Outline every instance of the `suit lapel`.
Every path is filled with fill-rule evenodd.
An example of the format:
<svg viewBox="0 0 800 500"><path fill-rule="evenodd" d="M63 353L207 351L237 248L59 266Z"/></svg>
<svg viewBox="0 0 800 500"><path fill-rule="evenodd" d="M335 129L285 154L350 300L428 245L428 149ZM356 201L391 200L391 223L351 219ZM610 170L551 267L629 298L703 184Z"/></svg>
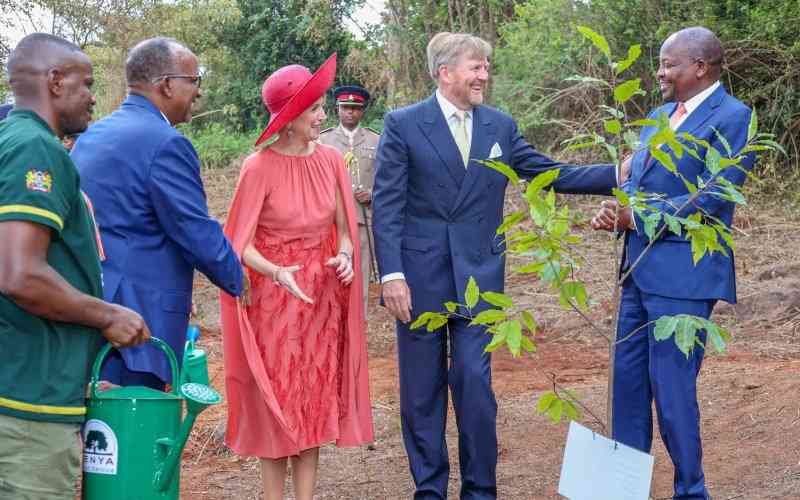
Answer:
<svg viewBox="0 0 800 500"><path fill-rule="evenodd" d="M485 167L477 162L488 158L492 144L493 146L496 133L496 128L492 126L491 118L482 106L478 106L473 109L472 124L472 134L468 166L466 170L466 175L453 210L455 212L469 194L476 182L484 173Z"/></svg>
<svg viewBox="0 0 800 500"><path fill-rule="evenodd" d="M461 187L466 173L461 155L435 96L431 96L425 103L423 110L423 118L420 126L424 135L453 178L457 186Z"/></svg>
<svg viewBox="0 0 800 500"><path fill-rule="evenodd" d="M713 114L719 106L725 94L723 87L721 85L697 107L677 129L675 133L687 132L694 135L694 132L702 126Z"/></svg>
<svg viewBox="0 0 800 500"><path fill-rule="evenodd" d="M700 104L686 119L676 130L676 134L680 134L686 132L693 135L710 119L720 105L723 98L726 93L721 84L717 89ZM652 158L648 150L647 152L647 160L642 175L639 180L652 168L648 168L652 162ZM675 110L678 104L674 103L669 106L669 112L670 117ZM664 150L667 154L671 154L670 150L666 149L666 145L661 145L660 149ZM650 136L654 133L656 129L652 129Z"/></svg>

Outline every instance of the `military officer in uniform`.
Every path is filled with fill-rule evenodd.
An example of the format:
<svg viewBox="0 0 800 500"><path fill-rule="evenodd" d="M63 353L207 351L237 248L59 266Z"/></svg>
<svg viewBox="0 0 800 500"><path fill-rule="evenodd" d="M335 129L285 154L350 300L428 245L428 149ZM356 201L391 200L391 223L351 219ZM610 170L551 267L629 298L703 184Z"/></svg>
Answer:
<svg viewBox="0 0 800 500"><path fill-rule="evenodd" d="M346 164L350 172L357 209L362 259L361 260L365 311L368 295L368 285L370 277L375 275L374 248L371 239L371 206L374 175L374 161L380 135L374 131L359 125L370 99L369 91L359 86L354 85L335 88L334 93L340 125L324 130L318 139L321 143L335 147L344 154Z"/></svg>

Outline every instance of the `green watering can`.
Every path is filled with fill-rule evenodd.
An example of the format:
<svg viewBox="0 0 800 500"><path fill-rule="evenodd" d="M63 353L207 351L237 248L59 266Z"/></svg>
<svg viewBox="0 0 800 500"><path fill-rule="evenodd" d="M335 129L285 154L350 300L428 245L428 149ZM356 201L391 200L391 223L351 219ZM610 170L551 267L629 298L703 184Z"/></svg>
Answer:
<svg viewBox="0 0 800 500"><path fill-rule="evenodd" d="M102 348L94 362L90 387L90 396L87 402L87 416L83 431L84 449L84 463L83 500L152 500L179 499L179 471L181 455L197 416L207 407L222 402L221 395L208 385L192 382L185 383L168 393L140 386L121 387L101 392L97 390L100 367L112 346L108 344ZM164 352L170 361L173 382L180 380L176 358L171 348L164 342L156 338L150 338ZM184 400L186 404L186 415L181 423Z"/></svg>

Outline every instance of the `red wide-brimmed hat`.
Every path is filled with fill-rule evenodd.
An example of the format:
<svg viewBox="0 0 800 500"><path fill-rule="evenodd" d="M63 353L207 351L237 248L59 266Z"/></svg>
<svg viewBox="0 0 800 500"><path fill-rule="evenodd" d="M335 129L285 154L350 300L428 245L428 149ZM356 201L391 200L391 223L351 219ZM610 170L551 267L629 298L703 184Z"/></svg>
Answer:
<svg viewBox="0 0 800 500"><path fill-rule="evenodd" d="M256 146L267 140L306 110L330 88L334 80L336 69L336 53L333 53L318 69L313 75L308 68L300 65L290 65L282 67L271 74L265 81L262 87L262 100L266 108L271 113L269 123L256 142Z"/></svg>

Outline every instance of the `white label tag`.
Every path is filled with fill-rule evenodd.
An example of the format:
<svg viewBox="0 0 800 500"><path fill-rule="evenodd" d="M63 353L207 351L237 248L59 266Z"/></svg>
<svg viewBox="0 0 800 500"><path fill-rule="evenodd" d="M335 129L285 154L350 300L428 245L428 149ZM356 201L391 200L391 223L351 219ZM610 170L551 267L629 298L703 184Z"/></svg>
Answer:
<svg viewBox="0 0 800 500"><path fill-rule="evenodd" d="M118 442L115 434L111 428L103 421L95 419L91 419L86 422L83 429L84 455L83 468L85 472L91 473L113 475L117 475L118 451Z"/></svg>

